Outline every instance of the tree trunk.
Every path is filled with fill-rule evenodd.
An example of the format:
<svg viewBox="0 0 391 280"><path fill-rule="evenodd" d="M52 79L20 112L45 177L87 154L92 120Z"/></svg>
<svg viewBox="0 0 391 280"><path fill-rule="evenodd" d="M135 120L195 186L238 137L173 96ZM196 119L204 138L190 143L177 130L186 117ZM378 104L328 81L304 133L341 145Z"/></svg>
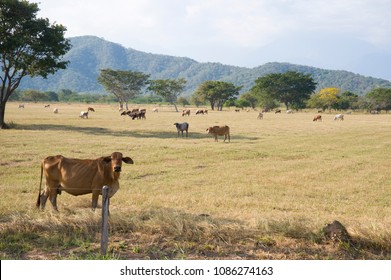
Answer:
<svg viewBox="0 0 391 280"><path fill-rule="evenodd" d="M6 102L1 102L0 105L0 129L6 129L10 127L5 123L5 112Z"/></svg>
<svg viewBox="0 0 391 280"><path fill-rule="evenodd" d="M179 112L176 104L174 103L171 104L174 105L176 112Z"/></svg>

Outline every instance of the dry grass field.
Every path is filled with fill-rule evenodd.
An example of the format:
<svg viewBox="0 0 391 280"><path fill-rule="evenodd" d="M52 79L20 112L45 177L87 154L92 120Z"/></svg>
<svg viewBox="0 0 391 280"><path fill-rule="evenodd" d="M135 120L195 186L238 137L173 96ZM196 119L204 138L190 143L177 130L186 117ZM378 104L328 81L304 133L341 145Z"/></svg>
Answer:
<svg viewBox="0 0 391 280"><path fill-rule="evenodd" d="M391 114L372 115L360 113L345 115L345 121L333 121L334 114L324 113L322 122L312 122L315 112L300 112L293 114L266 113L263 120L257 120L257 112L211 111L206 115L195 115L195 108L189 117L183 117L170 106L161 106L158 113L152 113L152 105L142 106L147 109L146 120L132 120L118 112L115 105L92 105L96 111L89 114L89 119L79 119L79 112L88 109L86 104L51 104L51 108L44 108L44 104L25 104L25 109L18 109L17 103L7 103L6 119L13 129L0 131L0 259L305 259L391 259ZM100 208L91 212L91 195L74 197L64 192L58 198L59 213L54 212L49 202L45 211L36 210L35 203L38 195L41 160L47 156L60 154L75 158L95 158L108 155L117 150L135 161L134 165L123 165L120 181L120 189L111 200L109 255L99 256L100 234ZM326 240L321 228L337 219L345 226L352 238L351 242ZM231 143L224 143L222 137L217 143L205 130L210 126L228 124L231 129ZM178 137L174 123L185 121L190 124L189 137ZM54 107L58 107L59 113L53 114Z"/></svg>

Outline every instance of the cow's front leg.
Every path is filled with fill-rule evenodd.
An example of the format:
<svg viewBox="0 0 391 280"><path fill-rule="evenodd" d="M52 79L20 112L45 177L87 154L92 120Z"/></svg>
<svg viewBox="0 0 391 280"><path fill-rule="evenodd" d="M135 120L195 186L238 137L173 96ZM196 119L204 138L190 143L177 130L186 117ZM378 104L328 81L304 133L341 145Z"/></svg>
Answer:
<svg viewBox="0 0 391 280"><path fill-rule="evenodd" d="M97 207L99 196L99 191L93 191L92 194L92 209L94 212Z"/></svg>

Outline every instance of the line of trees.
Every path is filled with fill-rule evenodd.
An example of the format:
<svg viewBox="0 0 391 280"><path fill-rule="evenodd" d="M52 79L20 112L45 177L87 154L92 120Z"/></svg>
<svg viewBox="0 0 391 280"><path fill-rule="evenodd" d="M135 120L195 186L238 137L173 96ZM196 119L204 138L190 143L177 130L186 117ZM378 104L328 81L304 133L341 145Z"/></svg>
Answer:
<svg viewBox="0 0 391 280"><path fill-rule="evenodd" d="M8 100L39 101L51 101L108 102L115 100L119 102L120 108L127 107L130 100L138 98L147 92L153 97L173 104L177 110L177 102L189 102L185 97L179 98L185 87L187 81L182 78L174 79L149 80L150 75L141 72L107 69L101 69L98 81L110 95L81 95L68 90L63 90L57 93L53 92L42 92L31 90L21 92L17 91L21 81L25 76L46 78L47 76L67 67L69 61L62 61L63 56L71 49L70 41L64 37L66 28L59 24L51 24L47 18L37 18L38 5L27 1L16 0L12 1L0 1L0 64L2 65L0 75L0 129L9 127L4 122L6 104ZM273 73L256 79L255 84L248 93L243 94L238 98L241 87L225 81L206 81L200 84L190 101L197 105L209 103L212 110L222 110L223 106L254 107L259 106L265 109L272 109L278 107L282 104L288 109L301 109L307 107L327 109L350 109L360 108L370 110L391 110L391 88L379 88L375 89L362 98L351 92L340 93L337 88L326 88L315 94L316 84L311 76L294 71L289 71L285 73Z"/></svg>
<svg viewBox="0 0 391 280"><path fill-rule="evenodd" d="M178 95L179 91L162 91L168 83L176 84L176 80L159 80L148 82L149 85L126 101L127 103L146 104L150 104L167 103L184 106L190 105L199 106L209 106L213 109L222 110L224 106L229 107L231 106L239 108L258 108L270 110L280 107L282 104L286 105L271 94L267 94L262 91L258 92L259 88L255 85L254 90L243 94L239 96L239 88L230 83L218 81L207 81L201 84L195 93L191 97L186 97ZM391 110L391 88L377 88L362 97L348 91L342 92L337 88L330 87L311 94L310 96L304 99L298 99L298 103L291 102L289 107L294 109L313 108L324 110L356 110L379 111L383 110L387 111ZM65 89L58 92L44 92L33 90L16 91L10 98L11 101L28 102L69 102L92 103L112 103L119 102L118 97L113 94L102 94L80 93ZM186 82L182 80L180 84ZM154 88L154 91L148 90Z"/></svg>

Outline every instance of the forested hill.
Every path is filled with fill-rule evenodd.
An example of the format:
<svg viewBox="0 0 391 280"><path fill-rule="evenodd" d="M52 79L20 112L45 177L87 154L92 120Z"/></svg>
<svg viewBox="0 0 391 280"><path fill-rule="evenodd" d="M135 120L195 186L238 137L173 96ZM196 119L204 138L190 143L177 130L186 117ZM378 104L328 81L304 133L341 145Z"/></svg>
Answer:
<svg viewBox="0 0 391 280"><path fill-rule="evenodd" d="M248 91L253 85L256 78L271 73L291 71L296 71L307 74L311 74L318 85L318 90L325 87L336 87L362 95L377 87L391 87L390 81L364 76L345 71L326 70L317 68L286 63L267 63L258 67L250 68L231 66L218 63L200 63L189 58L154 54L139 51L116 44L94 36L83 36L70 38L72 45L71 49L63 59L71 61L66 70L61 70L45 79L37 78L31 79L27 77L22 82L20 89L35 89L43 91L57 91L63 89L69 89L76 92L90 92L103 93L103 89L97 81L100 69L109 68L116 70L127 70L138 71L150 74L152 79L166 79L185 78L187 82L185 95L191 95L201 82L209 80L221 80L231 82L238 86L243 85L242 92Z"/></svg>

